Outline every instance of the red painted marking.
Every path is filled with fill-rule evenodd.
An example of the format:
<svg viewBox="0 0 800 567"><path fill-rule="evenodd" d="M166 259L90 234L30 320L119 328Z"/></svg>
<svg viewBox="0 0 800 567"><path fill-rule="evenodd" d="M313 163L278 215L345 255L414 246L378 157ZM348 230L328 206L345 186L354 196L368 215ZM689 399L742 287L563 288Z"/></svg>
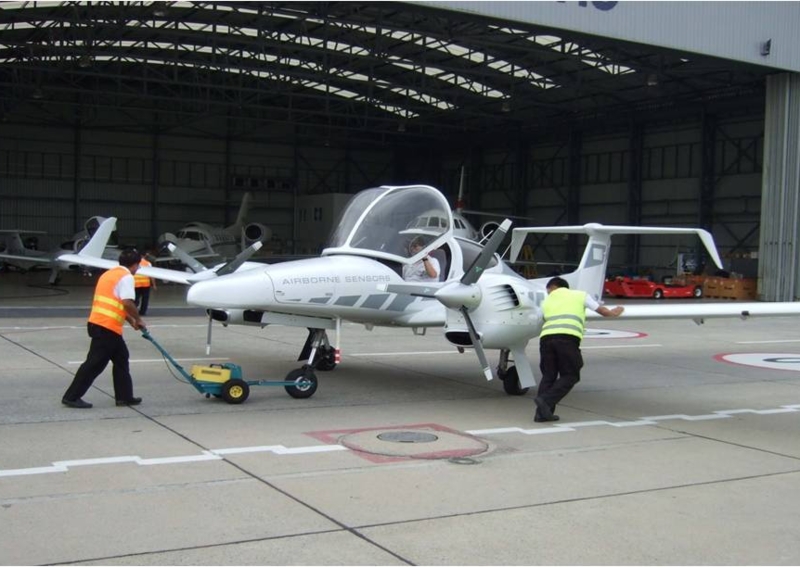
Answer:
<svg viewBox="0 0 800 567"><path fill-rule="evenodd" d="M401 425L397 424L380 427L374 427L306 432L306 434L324 443L335 445L342 445L353 451L357 455L369 461L379 464L424 459L438 459L460 457L464 457L484 452L483 447L479 450L473 449L462 449L428 452L410 456L395 456L381 455L362 451L355 447L342 442L340 438L352 434L370 431L411 430L429 430L444 432L476 440L482 443L478 438L438 424L428 423L419 424Z"/></svg>

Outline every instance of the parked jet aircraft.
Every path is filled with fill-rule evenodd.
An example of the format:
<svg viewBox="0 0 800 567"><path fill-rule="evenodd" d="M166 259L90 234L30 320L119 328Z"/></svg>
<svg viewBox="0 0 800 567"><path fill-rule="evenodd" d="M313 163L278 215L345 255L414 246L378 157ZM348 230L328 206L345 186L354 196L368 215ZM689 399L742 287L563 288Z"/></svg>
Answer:
<svg viewBox="0 0 800 567"><path fill-rule="evenodd" d="M65 242L58 248L48 251L39 249L38 235L43 235L47 232L39 231L11 230L0 230L0 234L4 235L4 248L0 255L1 262L25 271L39 267L49 267L51 271L48 283L53 284L58 282L60 270L69 268L72 264L61 260L63 255L80 251L89 241L104 221L106 217L92 216L84 224L84 229L74 234L71 240ZM113 244L102 246L101 251L102 257L113 261L117 260L120 251L116 243L116 235L112 233L107 240Z"/></svg>
<svg viewBox="0 0 800 567"><path fill-rule="evenodd" d="M548 278L526 280L507 267L495 253L511 223L505 220L486 246L453 235L452 224L420 227L416 219L433 211L449 219L450 209L442 193L429 186L385 186L358 192L343 213L341 223L321 257L268 265L241 261L239 265L224 265L194 274L144 267L143 274L191 285L186 298L189 303L207 308L212 318L226 324L306 326L310 332L298 358L309 362L288 374L287 381L314 377L314 370L332 370L338 363L338 348L330 344L326 331L335 330L337 343L342 319L374 326L410 327L419 335L428 327L444 327L445 338L460 350L474 346L487 378L494 377L483 350L500 350L497 371L508 394L521 394L535 384L533 369L524 352L529 341L540 333L542 323L541 304L546 296L545 285ZM534 232L584 233L590 237L579 266L573 273L563 275L574 289L583 289L600 300L612 234L699 234L716 264L721 264L710 234L700 229L624 227L589 224L577 227L518 228L513 231L512 252L518 253L527 234ZM800 314L800 303L750 303L627 306L623 318L684 318L699 321L707 317L738 317ZM429 255L440 259L442 281L409 283L402 280L402 267ZM70 260L96 266L101 262L85 250ZM407 246L410 239L425 238L425 247L409 257Z"/></svg>
<svg viewBox="0 0 800 567"><path fill-rule="evenodd" d="M165 233L158 237L158 246L163 246L170 241L196 259L223 259L232 258L252 243L270 239L272 235L270 228L258 223L246 223L248 212L252 196L249 192L244 194L236 220L233 224L227 227L215 227L203 222L190 222L180 229L177 234ZM165 262L174 258L163 256L156 261Z"/></svg>

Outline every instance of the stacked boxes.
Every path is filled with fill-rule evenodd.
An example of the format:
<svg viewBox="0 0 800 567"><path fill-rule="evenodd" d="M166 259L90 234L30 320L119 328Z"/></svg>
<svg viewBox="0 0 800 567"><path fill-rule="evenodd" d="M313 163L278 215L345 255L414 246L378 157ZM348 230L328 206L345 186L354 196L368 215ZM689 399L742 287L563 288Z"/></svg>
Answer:
<svg viewBox="0 0 800 567"><path fill-rule="evenodd" d="M757 280L749 278L732 278L706 277L703 283L703 292L705 297L710 298L740 300L755 300L757 293Z"/></svg>

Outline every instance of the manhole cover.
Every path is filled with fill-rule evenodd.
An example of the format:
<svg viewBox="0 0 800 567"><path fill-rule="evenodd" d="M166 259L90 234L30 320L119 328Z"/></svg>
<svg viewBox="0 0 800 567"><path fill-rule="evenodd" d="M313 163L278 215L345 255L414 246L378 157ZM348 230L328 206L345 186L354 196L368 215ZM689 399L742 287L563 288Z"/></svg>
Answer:
<svg viewBox="0 0 800 567"><path fill-rule="evenodd" d="M377 438L383 441L386 441L400 443L429 443L439 440L438 436L430 433L411 431L393 431L379 434Z"/></svg>

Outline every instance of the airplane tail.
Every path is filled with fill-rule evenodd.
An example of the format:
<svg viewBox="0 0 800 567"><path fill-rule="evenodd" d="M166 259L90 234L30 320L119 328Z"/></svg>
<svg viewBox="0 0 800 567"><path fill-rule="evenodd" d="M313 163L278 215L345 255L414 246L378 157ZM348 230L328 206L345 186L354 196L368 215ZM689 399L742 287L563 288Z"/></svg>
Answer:
<svg viewBox="0 0 800 567"><path fill-rule="evenodd" d="M606 226L596 223L591 223L580 226L564 226L516 228L513 231L510 259L516 261L527 234L535 233L587 234L589 239L578 267L574 272L561 276L569 283L571 288L585 291L598 300L602 295L608 262L611 236L615 234L695 234L699 236L712 259L718 267L723 267L711 234L702 229L656 227Z"/></svg>
<svg viewBox="0 0 800 567"><path fill-rule="evenodd" d="M96 229L86 245L78 252L78 256L98 258L102 258L103 253L112 234L116 228L116 217L110 217L103 220Z"/></svg>
<svg viewBox="0 0 800 567"><path fill-rule="evenodd" d="M238 235L239 231L245 226L247 216L248 216L250 204L252 199L252 195L250 192L246 192L243 196L236 220L234 224L226 228L226 231Z"/></svg>

